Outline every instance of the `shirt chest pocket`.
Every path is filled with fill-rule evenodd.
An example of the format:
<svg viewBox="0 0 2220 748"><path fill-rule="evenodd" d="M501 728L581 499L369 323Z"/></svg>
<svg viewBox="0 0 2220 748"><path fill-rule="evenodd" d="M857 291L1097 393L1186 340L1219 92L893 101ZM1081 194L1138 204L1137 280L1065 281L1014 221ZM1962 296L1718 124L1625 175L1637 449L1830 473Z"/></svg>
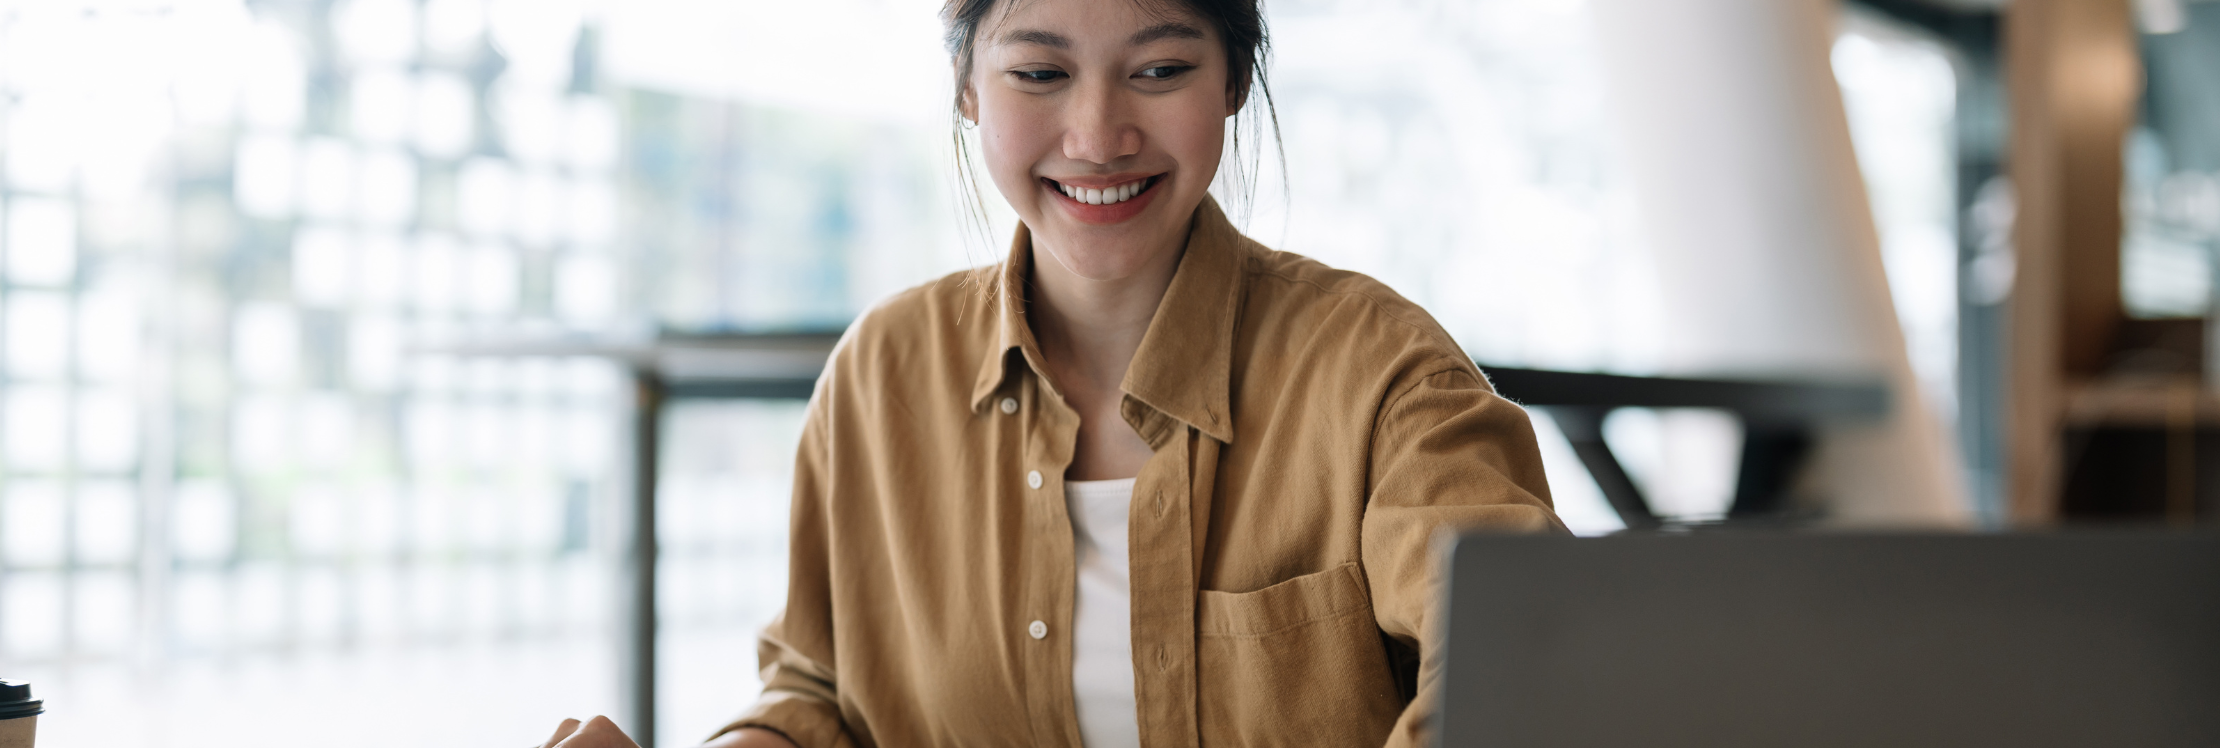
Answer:
<svg viewBox="0 0 2220 748"><path fill-rule="evenodd" d="M1204 745L1378 745L1387 735L1404 706L1389 666L1387 651L1372 615L1361 569L1354 562L1243 593L1201 591L1197 604L1198 708Z"/></svg>
<svg viewBox="0 0 2220 748"><path fill-rule="evenodd" d="M1358 564L1348 563L1334 568L1289 579L1255 591L1238 593L1205 590L1200 592L1197 610L1198 633L1203 637L1249 637L1270 635L1284 630L1365 612L1369 608Z"/></svg>

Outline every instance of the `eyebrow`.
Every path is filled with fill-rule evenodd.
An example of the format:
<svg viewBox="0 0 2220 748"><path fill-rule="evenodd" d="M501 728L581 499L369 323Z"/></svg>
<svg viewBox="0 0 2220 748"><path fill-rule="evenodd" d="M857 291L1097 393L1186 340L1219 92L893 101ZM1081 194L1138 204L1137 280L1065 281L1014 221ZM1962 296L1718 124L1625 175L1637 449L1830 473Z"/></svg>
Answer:
<svg viewBox="0 0 2220 748"><path fill-rule="evenodd" d="M1166 39L1207 39L1203 32L1191 25L1177 22L1171 22L1148 27L1133 34L1128 41L1128 46L1139 46ZM1001 45L1030 44L1065 50L1071 49L1071 41L1066 37L1050 31L1031 29L1020 29L1005 34L998 40Z"/></svg>
<svg viewBox="0 0 2220 748"><path fill-rule="evenodd" d="M1128 41L1128 46L1139 46L1165 39L1206 39L1205 33L1186 23L1170 22L1149 27L1133 34Z"/></svg>
<svg viewBox="0 0 2220 748"><path fill-rule="evenodd" d="M1069 49L1071 44L1069 39L1061 35L1043 30L1024 29L1011 32L1002 36L998 43L1003 45L1028 44L1044 46L1059 49Z"/></svg>

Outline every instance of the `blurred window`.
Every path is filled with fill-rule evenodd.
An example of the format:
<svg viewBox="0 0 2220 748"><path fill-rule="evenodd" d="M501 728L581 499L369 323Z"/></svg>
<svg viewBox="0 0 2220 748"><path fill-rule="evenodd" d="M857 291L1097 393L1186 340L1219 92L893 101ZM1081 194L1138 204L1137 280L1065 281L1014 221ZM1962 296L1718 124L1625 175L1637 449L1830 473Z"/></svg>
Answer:
<svg viewBox="0 0 2220 748"><path fill-rule="evenodd" d="M386 739L362 727L362 703L424 706L396 739L446 735L455 745L521 740L553 723L548 713L610 710L607 565L595 521L610 483L617 377L602 363L578 360L473 360L412 355L411 346L470 333L602 329L630 314L628 261L612 236L620 185L617 98L573 59L590 60L590 28L526 20L516 43L561 53L521 76L488 39L477 0L300 2L0 3L0 507L0 661L9 676L33 680L53 707L40 741L58 746L372 744ZM548 279L588 261L599 303L558 308ZM480 172L504 176L488 208L471 180Z"/></svg>
<svg viewBox="0 0 2220 748"><path fill-rule="evenodd" d="M2142 318L2205 317L2213 304L2214 252L2220 252L2220 132L2212 124L2220 121L2220 82L2212 73L2220 68L2220 3L2151 0L2137 3L2146 83L2140 121L2126 144L2124 200L2125 234L2121 251L2123 300L2129 315Z"/></svg>
<svg viewBox="0 0 2220 748"><path fill-rule="evenodd" d="M1958 75L1946 46L1920 31L1870 12L1844 12L1831 58L1876 227L1891 297L1904 337L1908 358L1925 400L1947 426L1956 422L1959 310L1956 119Z"/></svg>

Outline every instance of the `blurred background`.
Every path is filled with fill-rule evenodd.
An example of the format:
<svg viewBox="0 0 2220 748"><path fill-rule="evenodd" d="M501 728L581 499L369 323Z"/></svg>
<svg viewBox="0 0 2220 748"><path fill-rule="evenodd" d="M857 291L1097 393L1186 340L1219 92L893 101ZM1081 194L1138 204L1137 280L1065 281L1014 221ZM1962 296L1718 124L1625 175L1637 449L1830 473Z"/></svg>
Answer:
<svg viewBox="0 0 2220 748"><path fill-rule="evenodd" d="M651 341L676 335L835 331L880 297L948 272L1001 259L1012 221L993 194L987 230L967 229L951 166L948 65L932 0L0 0L0 675L32 682L47 703L41 746L484 745L535 741L563 717L624 711L620 672L632 382L622 363L591 355L459 356L447 342L496 338ZM1828 427L1795 494L1815 512L1864 524L1996 528L2082 521L2210 521L2220 489L2205 327L2220 263L2220 3L2173 0L1407 0L1274 0L1272 81L1285 169L1267 144L1257 193L1235 215L1262 242L1375 276L1430 309L1483 365L1558 371L1882 381L1890 390L1885 424ZM676 400L662 415L658 460L654 730L665 747L699 742L757 693L752 635L784 602L787 485L801 402ZM1719 520L1734 501L1745 423L1716 408L1615 408L1600 433L1657 514L1679 523ZM1626 528L1557 420L1535 411L1560 514L1586 535Z"/></svg>

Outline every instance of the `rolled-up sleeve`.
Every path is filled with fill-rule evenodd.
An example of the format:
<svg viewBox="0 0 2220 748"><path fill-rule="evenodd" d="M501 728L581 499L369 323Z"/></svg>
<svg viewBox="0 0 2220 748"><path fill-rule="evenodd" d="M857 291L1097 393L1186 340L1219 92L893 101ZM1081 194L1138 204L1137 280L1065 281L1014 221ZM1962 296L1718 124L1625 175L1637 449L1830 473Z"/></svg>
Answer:
<svg viewBox="0 0 2220 748"><path fill-rule="evenodd" d="M1362 558L1378 627L1399 646L1418 655L1417 696L1398 720L1387 746L1430 745L1426 732L1442 671L1439 653L1439 559L1435 541L1442 530L1492 529L1508 532L1566 533L1553 510L1534 433L1524 409L1496 395L1474 368L1453 365L1407 381L1388 394L1373 433L1370 491L1361 530Z"/></svg>
<svg viewBox="0 0 2220 748"><path fill-rule="evenodd" d="M803 748L824 748L855 745L842 721L835 665L830 585L831 541L828 514L830 463L827 384L823 380L811 404L796 459L791 516L788 597L785 610L760 633L758 648L763 693L743 715L718 731L717 735L750 726L778 731Z"/></svg>

